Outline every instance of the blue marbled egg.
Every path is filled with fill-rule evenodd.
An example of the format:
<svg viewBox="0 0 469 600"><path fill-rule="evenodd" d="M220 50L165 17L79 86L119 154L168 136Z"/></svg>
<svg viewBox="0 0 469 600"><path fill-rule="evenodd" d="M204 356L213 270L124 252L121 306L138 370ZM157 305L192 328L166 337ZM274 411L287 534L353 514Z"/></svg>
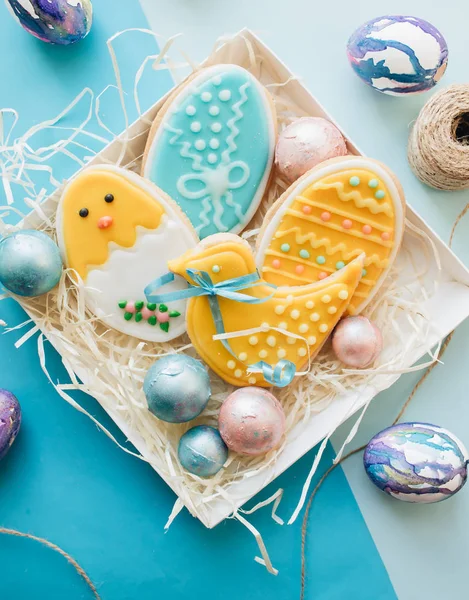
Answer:
<svg viewBox="0 0 469 600"><path fill-rule="evenodd" d="M201 239L219 232L239 232L249 223L261 201L268 182L273 161L276 133L273 104L266 90L247 70L235 65L217 65L202 70L167 100L153 126L147 144L143 174L173 198L188 217Z"/></svg>
<svg viewBox="0 0 469 600"><path fill-rule="evenodd" d="M50 44L69 45L82 39L89 33L92 22L92 7L91 0L5 0L11 12L25 30L41 40Z"/></svg>
<svg viewBox="0 0 469 600"><path fill-rule="evenodd" d="M425 20L410 16L381 16L365 23L352 34L347 45L347 55L352 68L361 79L378 91L393 95L403 95L427 91L436 85L446 70L448 58L448 50L446 42L439 30Z"/></svg>
<svg viewBox="0 0 469 600"><path fill-rule="evenodd" d="M430 503L442 501L456 494L466 484L469 455L463 444L451 433L442 427L421 423L400 423L382 431L372 438L365 449L364 458L364 465L367 475L376 486L390 495L404 501L418 503Z"/></svg>

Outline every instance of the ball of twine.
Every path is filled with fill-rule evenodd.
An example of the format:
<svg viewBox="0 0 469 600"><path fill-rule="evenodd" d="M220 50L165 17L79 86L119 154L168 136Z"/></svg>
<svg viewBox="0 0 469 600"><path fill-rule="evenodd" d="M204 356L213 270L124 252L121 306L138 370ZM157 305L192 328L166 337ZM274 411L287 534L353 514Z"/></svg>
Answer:
<svg viewBox="0 0 469 600"><path fill-rule="evenodd" d="M442 190L458 190L469 188L469 84L461 84L447 87L434 95L422 108L410 134L408 146L408 159L411 167L417 177L424 183L434 188Z"/></svg>

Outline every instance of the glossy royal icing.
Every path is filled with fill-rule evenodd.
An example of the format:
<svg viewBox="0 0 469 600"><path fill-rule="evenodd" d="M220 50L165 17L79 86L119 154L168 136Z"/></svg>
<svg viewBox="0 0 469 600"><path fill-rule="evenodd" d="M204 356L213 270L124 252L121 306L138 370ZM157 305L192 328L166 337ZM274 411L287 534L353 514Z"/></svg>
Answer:
<svg viewBox="0 0 469 600"><path fill-rule="evenodd" d="M396 185L387 170L374 161L360 157L348 157L342 160L334 160L315 169L291 187L272 209L272 218L267 214L266 225L259 234L256 261L266 281L278 285L306 285L312 281L323 280L340 269L362 253L366 255L361 280L347 310L348 314L357 314L367 305L382 282L397 253L403 233L403 202Z"/></svg>
<svg viewBox="0 0 469 600"><path fill-rule="evenodd" d="M276 128L274 110L264 87L246 70L235 65L219 65L202 70L162 107L163 116L156 121L149 137L143 175L155 183L176 201L189 218L201 239L217 232L239 232L247 225L258 207L267 184L273 160Z"/></svg>
<svg viewBox="0 0 469 600"><path fill-rule="evenodd" d="M217 297L225 333L252 331L228 339L232 353L218 340L213 340L213 336L217 333L209 298L205 296L190 298L187 312L187 327L192 343L202 358L222 379L236 386L270 386L261 373L250 372L249 367L261 361L273 366L283 360L289 361L295 365L297 371L317 353L345 310L359 280L362 267L362 258L358 258L325 282L316 282L306 286L271 288L262 278L259 283L243 289L241 293L260 298L272 297L259 304L246 304L240 301L223 297ZM209 273L214 284L232 280L256 272L254 258L248 244L236 235L213 235L181 257L168 263L169 269L174 273L183 277L192 284L193 280L187 270L192 269Z"/></svg>
<svg viewBox="0 0 469 600"><path fill-rule="evenodd" d="M190 224L172 200L157 188L134 173L112 166L89 167L71 181L65 189L60 202L57 215L57 234L65 264L76 271L86 285L86 302L91 311L109 326L126 334L150 341L169 341L185 332L185 301L180 300L168 305L154 305L146 302L144 291L149 282L167 271L167 261L180 255L197 244L198 239ZM170 284L173 290L185 289L185 281L179 280Z"/></svg>

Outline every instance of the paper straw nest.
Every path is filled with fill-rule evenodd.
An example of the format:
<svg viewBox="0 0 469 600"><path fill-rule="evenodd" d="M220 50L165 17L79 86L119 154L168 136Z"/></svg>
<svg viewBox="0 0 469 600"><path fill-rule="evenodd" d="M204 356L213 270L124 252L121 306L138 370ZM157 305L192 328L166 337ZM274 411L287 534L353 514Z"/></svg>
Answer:
<svg viewBox="0 0 469 600"><path fill-rule="evenodd" d="M253 457L231 454L224 468L214 477L204 480L183 470L176 457L179 438L189 428L202 423L216 426L220 404L235 389L211 372L212 395L207 408L199 418L187 424L175 425L160 421L148 411L142 387L146 372L157 358L173 352L184 352L197 357L186 334L171 343L146 343L107 328L90 313L85 306L82 286L74 284L69 272L65 270L59 286L46 296L30 299L16 298L60 353L70 376L70 382L53 383L60 395L78 409L84 411L68 393L72 390L81 390L93 396L120 424L129 439L145 450L146 458L170 484L193 515L205 520L210 509L208 502L220 496L231 502L235 511L236 498L231 491L232 484L261 473L273 464L284 450L285 444L263 456ZM313 363L308 374L297 378L286 388L273 390L285 409L287 436L297 426L306 426L339 395L350 394L371 386L377 392L387 387L402 373L409 371L416 349L423 346L431 333L431 324L421 309L423 303L433 295L437 280L425 278L430 265L435 262L434 251L428 236L408 224L398 263L366 313L382 331L385 351L373 368L361 371L346 370L334 356L327 344ZM275 101L280 131L295 118L306 115L287 95L284 82L272 80L272 74L247 39L247 58L242 65L267 86ZM254 244L257 230L262 223L267 209L288 187L277 177L273 177L261 206L244 235ZM41 207L39 195L28 202L41 218L40 228L55 239L54 214L57 196L49 200L45 210ZM138 172L142 157L127 156L124 151L122 164ZM47 374L43 338L41 334L38 345L41 364ZM158 68L171 67L171 60L162 53L155 62ZM182 505L179 499L171 516L170 522ZM21 344L35 332L33 328L17 344ZM15 140L16 151L21 147L21 140ZM416 245L419 256L418 263L414 259ZM329 434L340 424L334 423ZM74 374L79 373L82 384ZM111 438L110 433L98 424Z"/></svg>

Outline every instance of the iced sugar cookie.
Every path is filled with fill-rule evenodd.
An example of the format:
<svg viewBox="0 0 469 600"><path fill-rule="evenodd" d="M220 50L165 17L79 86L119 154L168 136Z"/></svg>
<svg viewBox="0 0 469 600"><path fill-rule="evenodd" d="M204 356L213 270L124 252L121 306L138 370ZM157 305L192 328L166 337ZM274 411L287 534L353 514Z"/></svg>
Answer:
<svg viewBox="0 0 469 600"><path fill-rule="evenodd" d="M305 285L328 277L345 266L356 257L364 253L365 259L362 277L347 310L348 314L359 314L371 300L386 276L397 254L402 238L404 228L405 204L403 193L395 177L380 163L364 157L349 156L329 160L310 171L288 189L268 212L262 229L258 237L256 262L266 281L278 285Z"/></svg>
<svg viewBox="0 0 469 600"><path fill-rule="evenodd" d="M268 285L257 275L253 254L248 244L239 237L231 234L218 234L206 239L179 259L169 261L168 266L172 272L183 277L194 286L199 284L192 273L205 273L218 288L233 290L233 281L251 274L255 280L240 289L238 293L265 300L258 304L251 304L227 297L221 292L217 296L219 316L213 306L214 301L212 296L193 297L189 301L187 316L187 325L190 338L197 351L206 363L224 380L236 386L253 385L267 387L273 384L266 380L262 373L250 373L250 368L261 362L273 368L281 361L291 361L298 371L308 360L308 351L311 358L318 352L345 310L360 278L363 265L362 257L357 258L325 282L320 281L301 287L280 287L276 289ZM230 351L219 340L213 340L213 336L220 332L220 317L226 333L242 331L262 327L262 331L234 337L228 340Z"/></svg>
<svg viewBox="0 0 469 600"><path fill-rule="evenodd" d="M174 202L165 194L136 174L111 166L89 167L69 183L62 196L57 212L57 234L65 264L76 271L86 284L86 304L103 322L121 332L149 341L168 341L185 332L185 300L163 305L153 305L146 302L144 289L154 279L167 271L167 261L178 256L197 244L198 239L193 228ZM173 290L186 288L183 280L170 284Z"/></svg>
<svg viewBox="0 0 469 600"><path fill-rule="evenodd" d="M276 138L276 117L273 103L266 89L246 70L236 65L218 65L201 70L192 76L171 95L158 114L150 132L144 157L143 176L148 178L175 199L192 223L201 239L217 232L239 232L247 225L258 207L267 185L272 165Z"/></svg>

